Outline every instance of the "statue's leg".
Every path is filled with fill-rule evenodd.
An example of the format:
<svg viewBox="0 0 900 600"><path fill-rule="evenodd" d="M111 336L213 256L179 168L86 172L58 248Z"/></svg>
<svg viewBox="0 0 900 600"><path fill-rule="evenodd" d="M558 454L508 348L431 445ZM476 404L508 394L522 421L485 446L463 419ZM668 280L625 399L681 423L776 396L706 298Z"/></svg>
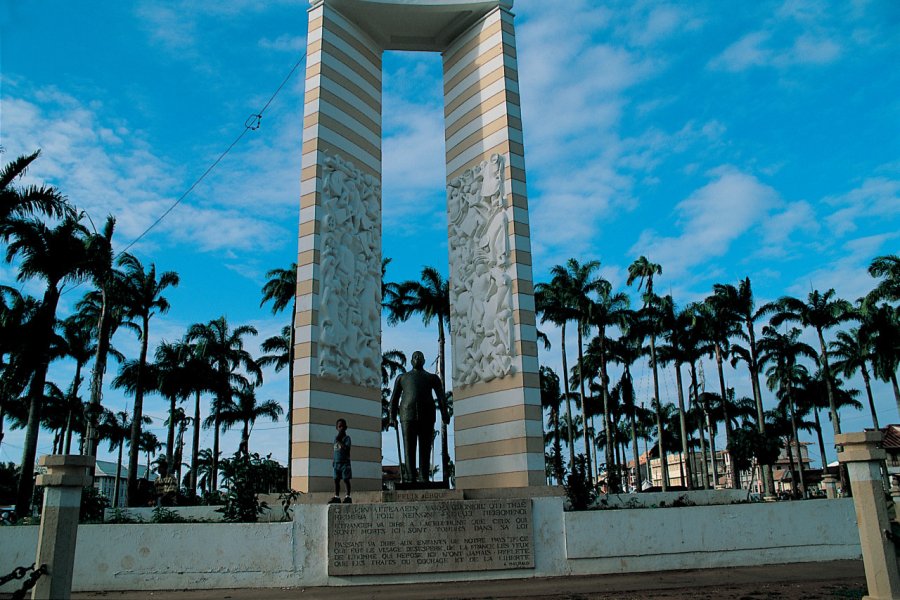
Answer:
<svg viewBox="0 0 900 600"><path fill-rule="evenodd" d="M419 440L419 465L422 481L426 482L430 481L431 453L434 437L434 423L430 424L421 424L418 430Z"/></svg>
<svg viewBox="0 0 900 600"><path fill-rule="evenodd" d="M404 448L405 452L406 468L409 482L415 482L417 478L416 465L417 429L417 424L413 422L402 422Z"/></svg>

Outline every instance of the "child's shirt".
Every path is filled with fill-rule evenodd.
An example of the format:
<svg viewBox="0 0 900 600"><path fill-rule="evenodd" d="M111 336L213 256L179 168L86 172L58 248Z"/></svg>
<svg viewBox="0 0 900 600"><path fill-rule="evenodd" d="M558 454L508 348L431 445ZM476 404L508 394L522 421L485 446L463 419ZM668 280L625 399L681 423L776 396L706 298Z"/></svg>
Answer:
<svg viewBox="0 0 900 600"><path fill-rule="evenodd" d="M342 439L339 435L335 437L334 444L334 449L333 460L334 464L346 464L350 463L351 437L345 434Z"/></svg>

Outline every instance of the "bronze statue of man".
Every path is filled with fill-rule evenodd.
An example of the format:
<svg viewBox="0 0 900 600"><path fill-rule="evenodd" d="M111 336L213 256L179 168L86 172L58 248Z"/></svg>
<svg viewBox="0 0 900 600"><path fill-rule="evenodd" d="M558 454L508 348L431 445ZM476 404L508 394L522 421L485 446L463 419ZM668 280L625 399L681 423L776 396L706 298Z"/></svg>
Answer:
<svg viewBox="0 0 900 600"><path fill-rule="evenodd" d="M400 416L405 449L406 466L410 481L420 480L424 482L429 481L430 456L433 442L436 418L435 407L435 397L444 423L449 423L449 415L441 381L438 376L424 370L425 356L419 351L415 351L411 358L412 370L399 376L396 380L391 398L390 411L391 425L396 427L398 411ZM416 452L418 446L418 470L416 466Z"/></svg>

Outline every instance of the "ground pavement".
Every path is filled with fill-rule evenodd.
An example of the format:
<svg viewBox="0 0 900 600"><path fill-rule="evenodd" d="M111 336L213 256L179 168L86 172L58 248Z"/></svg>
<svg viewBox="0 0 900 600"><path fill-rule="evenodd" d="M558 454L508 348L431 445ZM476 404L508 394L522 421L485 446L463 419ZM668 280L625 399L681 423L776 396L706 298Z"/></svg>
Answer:
<svg viewBox="0 0 900 600"><path fill-rule="evenodd" d="M285 598L304 600L415 600L419 599L440 600L510 599L525 598L530 600L657 599L678 600L699 598L745 600L766 600L860 599L866 592L862 561L831 561L833 562L786 564L756 567L673 571L669 572L506 580L476 581L463 584L453 583L334 587L330 588L221 589L215 590L100 592L73 594L73 600L145 600L150 599L201 600L275 600Z"/></svg>

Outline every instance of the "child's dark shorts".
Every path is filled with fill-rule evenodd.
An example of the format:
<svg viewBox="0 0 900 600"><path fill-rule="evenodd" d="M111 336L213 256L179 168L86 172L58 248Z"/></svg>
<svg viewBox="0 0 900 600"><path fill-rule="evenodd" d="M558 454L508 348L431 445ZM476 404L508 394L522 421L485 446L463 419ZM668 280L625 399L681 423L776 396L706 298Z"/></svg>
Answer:
<svg viewBox="0 0 900 600"><path fill-rule="evenodd" d="M352 472L351 465L348 461L347 463L338 463L334 464L334 480L342 480L346 481L352 479Z"/></svg>

